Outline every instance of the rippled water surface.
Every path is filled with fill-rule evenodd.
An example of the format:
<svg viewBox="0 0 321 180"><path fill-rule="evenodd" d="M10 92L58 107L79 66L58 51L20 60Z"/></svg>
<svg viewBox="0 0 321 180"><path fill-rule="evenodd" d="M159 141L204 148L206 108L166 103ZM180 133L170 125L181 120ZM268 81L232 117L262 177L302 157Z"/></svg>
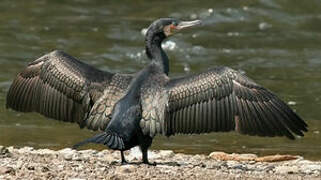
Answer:
<svg viewBox="0 0 321 180"><path fill-rule="evenodd" d="M321 2L316 0L305 1L295 0L280 0L208 1L174 0L169 2L140 0L107 1L81 0L63 1L35 0L23 1L1 0L0 5L1 14L0 19L0 145L30 146L55 149L70 147L75 143L96 134L88 130L80 130L77 125L51 120L35 113L24 114L5 109L5 98L9 87L16 74L24 68L27 63L55 49L60 49L87 63L111 72L136 72L149 63L144 53L144 39L142 32L152 21L160 17L175 17L187 20L198 18L203 20L203 26L186 31L171 38L163 44L170 59L170 76L201 72L211 67L225 65L244 72L257 82L273 91L293 108L309 124L309 131L304 138L293 141L282 138L270 138L252 137L231 133L215 133L203 135L176 136L168 138L158 136L154 141L152 149L172 149L178 152L193 153L208 153L212 151L241 152L264 154L281 153L299 154L311 159L321 159L321 50Z"/></svg>

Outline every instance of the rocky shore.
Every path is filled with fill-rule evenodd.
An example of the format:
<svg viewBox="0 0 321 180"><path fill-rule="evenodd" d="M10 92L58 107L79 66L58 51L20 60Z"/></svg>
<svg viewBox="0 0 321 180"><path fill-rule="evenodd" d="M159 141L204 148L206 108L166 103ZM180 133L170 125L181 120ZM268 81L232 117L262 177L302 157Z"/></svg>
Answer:
<svg viewBox="0 0 321 180"><path fill-rule="evenodd" d="M152 151L149 152L149 160L158 164L155 166L141 164L141 154L137 148L131 150L126 153L126 159L131 163L127 165L120 165L120 154L118 151L106 150L101 151L91 150L76 151L68 148L57 151L46 149L34 149L30 147L18 148L0 146L0 179L68 179L72 180L93 179L195 179L321 179L321 161L310 161L298 156L292 156L288 155L284 156L280 155L276 156L258 157L253 154L228 154L220 152L214 152L209 155L189 155L177 153L168 150Z"/></svg>

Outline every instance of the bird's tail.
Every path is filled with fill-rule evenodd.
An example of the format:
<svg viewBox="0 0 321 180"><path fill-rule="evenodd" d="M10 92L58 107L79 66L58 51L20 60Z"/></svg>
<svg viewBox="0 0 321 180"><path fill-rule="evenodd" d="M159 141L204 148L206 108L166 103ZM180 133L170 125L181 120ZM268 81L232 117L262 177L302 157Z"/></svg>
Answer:
<svg viewBox="0 0 321 180"><path fill-rule="evenodd" d="M112 149L117 150L124 150L125 146L124 147L124 143L121 137L120 137L116 134L107 132L103 132L103 133L95 135L95 136L78 143L73 146L73 149L76 149L85 144L89 143L93 143L102 144L107 146Z"/></svg>

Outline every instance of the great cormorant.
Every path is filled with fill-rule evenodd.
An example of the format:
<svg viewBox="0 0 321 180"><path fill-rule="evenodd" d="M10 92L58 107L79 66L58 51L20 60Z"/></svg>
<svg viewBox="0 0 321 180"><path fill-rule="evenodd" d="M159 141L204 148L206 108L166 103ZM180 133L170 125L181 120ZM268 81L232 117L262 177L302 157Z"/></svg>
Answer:
<svg viewBox="0 0 321 180"><path fill-rule="evenodd" d="M86 127L93 130L101 130L101 133L76 145L76 147L89 142L104 144L110 148L121 151L122 163L126 163L123 152L135 146L140 146L143 156L143 163L148 163L147 150L150 146L155 135L159 134L170 136L178 133L185 134L236 131L242 134L265 136L285 136L294 140L294 133L303 137L303 131L307 131L307 124L281 100L270 91L257 84L246 76L228 67L216 67L203 73L172 79L168 78L169 68L169 60L161 45L162 41L167 37L183 29L200 24L199 20L186 22L171 18L163 18L157 20L150 25L146 34L146 53L151 63L137 73L133 74L110 73L99 70L76 59L61 51L55 51L43 56L29 64L22 72L17 75L10 88L7 97L7 107L18 111L27 112L35 111L54 119L78 123L81 128Z"/></svg>

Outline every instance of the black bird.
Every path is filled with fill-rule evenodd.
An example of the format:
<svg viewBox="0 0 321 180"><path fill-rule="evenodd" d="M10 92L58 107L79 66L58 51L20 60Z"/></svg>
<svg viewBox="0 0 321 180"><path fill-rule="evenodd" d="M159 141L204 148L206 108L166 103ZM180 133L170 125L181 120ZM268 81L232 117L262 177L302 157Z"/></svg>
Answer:
<svg viewBox="0 0 321 180"><path fill-rule="evenodd" d="M54 119L71 122L77 122L81 128L86 127L93 130L101 130L101 133L76 145L76 147L89 142L103 144L112 149L120 150L122 163L126 163L123 152L135 146L140 146L143 156L143 163L148 163L147 150L151 145L153 137L157 134L169 136L179 133L184 134L236 131L242 134L265 136L285 136L291 139L295 138L293 134L304 136L303 131L307 131L307 124L281 100L271 92L239 72L227 67L217 67L200 74L171 79L168 77L169 69L169 59L161 47L162 41L167 37L183 29L201 24L199 20L186 22L171 18L162 18L152 23L148 29L146 36L146 54L152 62L136 74L115 74L101 71L93 67L83 63L61 51L55 51L41 57L28 65L22 72L17 75L10 88L7 97L7 107L18 111L27 112L35 111Z"/></svg>

